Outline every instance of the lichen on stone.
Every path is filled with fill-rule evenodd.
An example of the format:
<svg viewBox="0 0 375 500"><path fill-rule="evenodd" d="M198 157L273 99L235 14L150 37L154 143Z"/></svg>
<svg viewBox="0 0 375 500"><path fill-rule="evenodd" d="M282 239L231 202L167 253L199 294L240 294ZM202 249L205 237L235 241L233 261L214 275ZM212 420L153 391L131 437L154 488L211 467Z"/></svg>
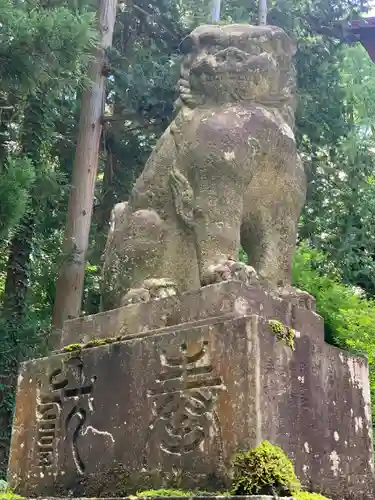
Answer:
<svg viewBox="0 0 375 500"><path fill-rule="evenodd" d="M294 352L295 348L294 340L295 338L295 330L285 325L277 320L269 320L268 323L270 327L272 332L276 337L280 341L284 341Z"/></svg>

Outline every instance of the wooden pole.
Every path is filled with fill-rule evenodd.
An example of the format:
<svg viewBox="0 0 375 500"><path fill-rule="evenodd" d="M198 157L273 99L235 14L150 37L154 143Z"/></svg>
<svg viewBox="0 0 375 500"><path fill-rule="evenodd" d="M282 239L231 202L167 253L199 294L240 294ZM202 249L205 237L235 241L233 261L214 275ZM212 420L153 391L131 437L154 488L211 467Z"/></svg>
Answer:
<svg viewBox="0 0 375 500"><path fill-rule="evenodd" d="M266 25L267 23L267 15L268 9L267 4L267 0L259 0L259 11L258 9L259 15L259 25Z"/></svg>
<svg viewBox="0 0 375 500"><path fill-rule="evenodd" d="M86 256L88 245L92 213L95 184L98 166L103 112L105 96L105 79L104 72L106 59L105 50L112 45L113 34L116 16L117 0L100 0L98 21L99 39L98 45L93 52L93 59L88 72L88 76L91 82L91 87L83 92L77 142L72 177L72 183L68 205L67 221L63 245L64 260L56 284L56 294L52 318L53 336L58 335L65 320L80 316L84 280Z"/></svg>

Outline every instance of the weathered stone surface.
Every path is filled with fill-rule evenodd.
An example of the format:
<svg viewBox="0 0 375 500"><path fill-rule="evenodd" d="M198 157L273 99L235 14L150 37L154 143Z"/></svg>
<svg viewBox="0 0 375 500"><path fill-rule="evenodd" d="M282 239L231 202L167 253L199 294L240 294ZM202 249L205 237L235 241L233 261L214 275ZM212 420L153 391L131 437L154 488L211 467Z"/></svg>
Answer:
<svg viewBox="0 0 375 500"><path fill-rule="evenodd" d="M107 242L103 275L102 310L108 310L130 303L165 297L229 279L237 279L252 285L259 279L270 288L289 287L292 255L295 247L297 223L305 198L306 180L303 166L297 152L293 130L294 114L295 72L292 62L296 47L282 29L270 26L244 25L202 26L193 31L182 45L186 58L181 70L179 113L160 139L132 191L128 202L116 205ZM237 262L240 242L249 256L249 267Z"/></svg>
<svg viewBox="0 0 375 500"><path fill-rule="evenodd" d="M258 307L263 317L248 310L244 300L244 316L210 318L142 333L119 342L23 363L20 374L9 473L10 484L24 495L125 496L137 490L162 486L219 490L227 486L230 460L235 452L248 449L265 439L281 446L294 461L297 472L304 484L337 500L373 500L372 432L369 387L366 360L348 354L322 342L322 326L314 312L296 307L289 310L289 321L296 329L294 351L282 341L278 341L269 322L277 309L273 301L264 296L264 307L260 308L259 289L248 290L248 296L243 285L238 285L243 297L254 297L253 307ZM221 310L218 289L234 292L232 283L209 287L206 291L219 301L215 314ZM282 305L278 314L288 314ZM186 317L180 308L177 317ZM234 304L229 300L229 311Z"/></svg>
<svg viewBox="0 0 375 500"><path fill-rule="evenodd" d="M310 309L315 310L315 304L312 298L308 304L301 303L297 299L293 301L274 296L258 287L249 287L238 281L227 281L219 284L206 286L198 290L155 301L143 302L123 307L110 311L65 322L61 338L57 348L76 343L85 343L95 339L104 339L110 337L143 333L151 329L170 327L188 322L226 315L236 317L245 315L256 314L277 319L287 325L310 334L317 341L323 341L323 325L322 318L316 314L307 314L306 306Z"/></svg>

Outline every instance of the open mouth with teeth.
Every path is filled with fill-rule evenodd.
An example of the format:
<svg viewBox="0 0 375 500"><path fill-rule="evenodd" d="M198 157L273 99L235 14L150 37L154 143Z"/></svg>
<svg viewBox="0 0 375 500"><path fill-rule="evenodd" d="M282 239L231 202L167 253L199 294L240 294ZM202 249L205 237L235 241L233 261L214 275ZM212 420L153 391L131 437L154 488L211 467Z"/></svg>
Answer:
<svg viewBox="0 0 375 500"><path fill-rule="evenodd" d="M274 62L266 52L253 54L250 54L239 49L230 47L232 48L221 50L198 61L192 66L191 71L194 73L204 74L207 81L221 80L224 73L229 80L239 80L248 81L252 80L254 73L261 72L270 67Z"/></svg>

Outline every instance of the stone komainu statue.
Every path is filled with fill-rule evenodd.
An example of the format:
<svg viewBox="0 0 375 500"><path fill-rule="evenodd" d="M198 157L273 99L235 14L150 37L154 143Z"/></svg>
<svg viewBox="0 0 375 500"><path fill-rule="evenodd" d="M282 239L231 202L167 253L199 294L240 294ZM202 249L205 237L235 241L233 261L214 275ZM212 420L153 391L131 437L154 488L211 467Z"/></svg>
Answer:
<svg viewBox="0 0 375 500"><path fill-rule="evenodd" d="M306 183L304 169L297 152L293 129L295 95L295 72L292 62L296 47L283 30L276 27L259 27L248 25L210 26L197 27L182 43L182 50L185 55L179 86L178 114L158 142L131 193L129 202L115 205L104 258L102 308L106 310L133 302L170 295L227 279L237 279L250 283L255 280L272 289L290 290L291 263L296 240L297 224L305 198ZM237 262L241 243L249 257L249 267Z"/></svg>

